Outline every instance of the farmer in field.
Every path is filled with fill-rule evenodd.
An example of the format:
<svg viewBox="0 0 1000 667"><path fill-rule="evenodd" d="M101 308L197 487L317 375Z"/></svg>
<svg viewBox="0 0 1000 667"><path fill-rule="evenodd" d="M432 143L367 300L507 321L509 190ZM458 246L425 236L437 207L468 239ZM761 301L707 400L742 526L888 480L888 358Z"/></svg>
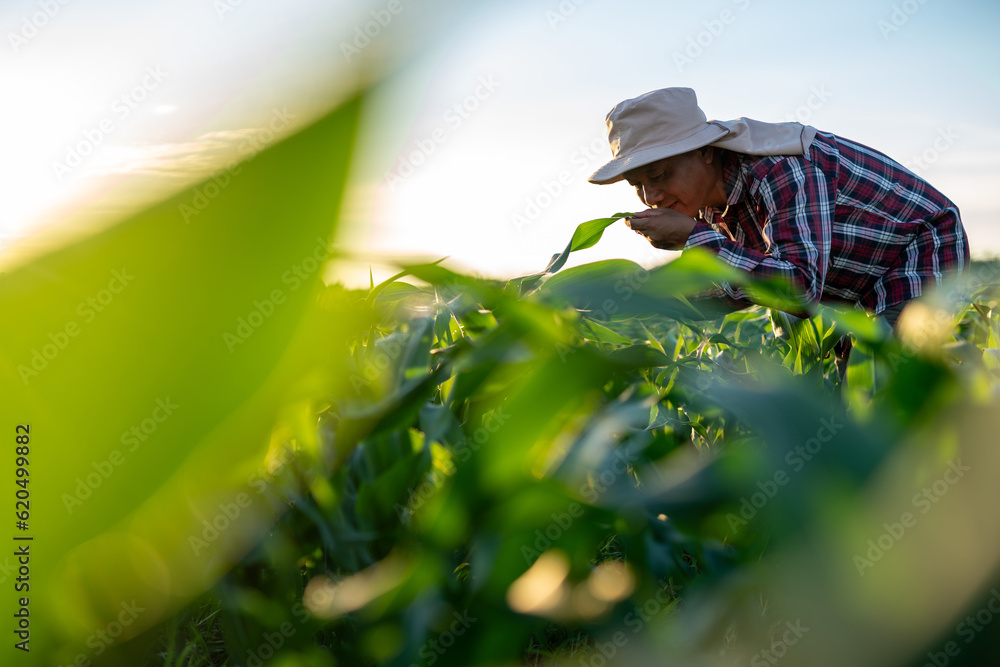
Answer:
<svg viewBox="0 0 1000 667"><path fill-rule="evenodd" d="M621 102L606 117L613 159L590 177L591 183L606 184L627 179L648 209L625 222L657 248L677 250L703 246L728 264L760 278L781 276L797 284L811 302L831 301L857 305L886 318L893 327L904 304L940 282L947 273L965 270L969 264L969 247L956 204L888 156L862 145L799 123L767 123L746 119L708 122L690 88L666 88ZM717 293L736 308L751 305L739 290L723 284Z"/></svg>

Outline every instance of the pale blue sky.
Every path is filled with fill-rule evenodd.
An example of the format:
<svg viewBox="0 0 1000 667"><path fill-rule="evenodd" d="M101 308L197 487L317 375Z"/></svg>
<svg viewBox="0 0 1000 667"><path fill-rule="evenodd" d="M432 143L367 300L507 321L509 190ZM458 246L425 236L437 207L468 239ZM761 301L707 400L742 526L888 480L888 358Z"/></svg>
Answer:
<svg viewBox="0 0 1000 667"><path fill-rule="evenodd" d="M0 231L7 249L31 244L44 224L58 230L138 202L139 186L178 187L201 175L226 152L228 141L265 124L279 106L305 122L324 100L336 99L361 58L402 66L376 89L369 106L359 163L345 212L342 241L360 256L451 256L455 265L498 277L538 270L583 220L642 207L627 185L591 186L585 178L611 155L602 136L604 115L616 102L659 87L693 86L708 117L802 121L873 146L914 167L960 206L976 254L1000 254L1000 207L992 194L1000 176L1000 49L995 40L1000 10L995 2L965 0L802 2L787 0L720 0L700 3L596 0L485 3L403 0L388 26L374 29L370 12L384 10L389 2L184 0L132 3L94 0L68 3L15 51L11 38L39 8L37 1L14 0L0 6L2 81L14 94L3 108ZM573 258L575 263L622 256L650 265L671 259L620 225L611 228L604 243ZM108 117L113 129L69 177L58 178L53 165ZM142 83L151 65L168 72L126 116L115 102ZM346 47L366 25L374 35L358 57ZM337 274L350 282L368 281L366 261Z"/></svg>

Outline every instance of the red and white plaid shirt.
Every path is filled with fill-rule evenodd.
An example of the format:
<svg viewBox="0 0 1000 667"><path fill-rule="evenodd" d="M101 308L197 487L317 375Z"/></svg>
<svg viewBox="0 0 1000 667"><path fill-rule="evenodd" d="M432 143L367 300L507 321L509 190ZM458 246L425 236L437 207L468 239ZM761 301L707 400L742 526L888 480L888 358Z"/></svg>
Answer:
<svg viewBox="0 0 1000 667"><path fill-rule="evenodd" d="M969 266L969 247L956 205L921 178L880 152L832 134L818 133L806 156L757 156L724 152L723 176L728 194L726 215L717 209L704 209L685 246L709 248L724 262L760 278L783 277L797 283L811 302L822 300L850 303L876 313L918 296L950 272L963 271ZM745 294L728 286L721 286L728 297L746 302Z"/></svg>

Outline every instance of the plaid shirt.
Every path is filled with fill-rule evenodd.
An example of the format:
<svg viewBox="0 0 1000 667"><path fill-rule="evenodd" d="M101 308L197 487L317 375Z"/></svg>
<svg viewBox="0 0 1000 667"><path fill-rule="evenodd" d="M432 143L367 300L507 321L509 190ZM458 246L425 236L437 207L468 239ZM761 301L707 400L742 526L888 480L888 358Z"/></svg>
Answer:
<svg viewBox="0 0 1000 667"><path fill-rule="evenodd" d="M850 303L878 314L892 306L921 295L925 289L940 282L945 273L967 269L969 262L968 242L956 205L920 178L880 152L831 134L818 133L806 156L757 156L724 152L723 175L728 195L726 215L713 208L704 209L685 246L711 249L724 262L760 278L783 277L797 283L811 302L822 300ZM747 295L729 286L720 286L725 295L746 305Z"/></svg>

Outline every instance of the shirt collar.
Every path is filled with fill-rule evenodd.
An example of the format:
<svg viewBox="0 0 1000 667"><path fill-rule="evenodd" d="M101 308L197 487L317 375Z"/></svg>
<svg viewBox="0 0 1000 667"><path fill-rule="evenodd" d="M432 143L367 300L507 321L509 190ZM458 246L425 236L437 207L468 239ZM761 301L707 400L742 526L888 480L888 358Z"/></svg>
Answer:
<svg viewBox="0 0 1000 667"><path fill-rule="evenodd" d="M702 217L711 223L717 215L722 217L724 210L741 202L746 194L746 178L743 167L742 154L726 150L723 154L723 165L722 174L727 194L727 200L726 209L719 209L714 207L707 207L702 210Z"/></svg>

